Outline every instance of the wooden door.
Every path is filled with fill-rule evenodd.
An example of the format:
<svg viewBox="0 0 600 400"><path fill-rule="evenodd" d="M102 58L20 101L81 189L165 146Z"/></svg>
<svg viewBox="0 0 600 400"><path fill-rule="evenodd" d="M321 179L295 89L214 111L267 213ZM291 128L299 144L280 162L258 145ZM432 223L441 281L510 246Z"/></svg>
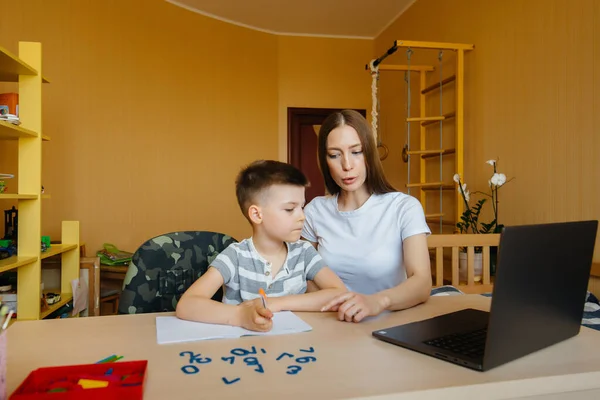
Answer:
<svg viewBox="0 0 600 400"><path fill-rule="evenodd" d="M288 162L301 170L307 177L310 182L310 186L306 190L306 205L315 197L325 195L325 188L324 181L318 166L318 157L317 153L318 139L318 129L327 116L334 112L343 110L341 109L301 108L288 108ZM356 110L364 116L366 116L366 110Z"/></svg>

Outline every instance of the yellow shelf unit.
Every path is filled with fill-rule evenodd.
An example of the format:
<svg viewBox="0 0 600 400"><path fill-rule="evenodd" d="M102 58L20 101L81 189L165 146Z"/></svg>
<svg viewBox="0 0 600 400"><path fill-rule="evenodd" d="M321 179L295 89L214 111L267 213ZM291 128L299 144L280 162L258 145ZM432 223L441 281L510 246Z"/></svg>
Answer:
<svg viewBox="0 0 600 400"><path fill-rule="evenodd" d="M47 252L41 253L41 201L44 196L40 194L42 166L42 142L50 139L42 133L42 83L49 81L42 76L42 44L34 42L20 42L18 58L0 46L0 81L9 82L18 82L20 126L0 121L0 147L3 140L18 140L18 155L17 194L1 194L0 199L17 200L19 213L18 246L17 256L0 261L0 272L17 270L17 312L18 320L34 320L43 318L56 309L72 299L71 281L79 277L79 221L62 221L61 245L53 245ZM46 311L41 312L41 259L61 253L61 301Z"/></svg>
<svg viewBox="0 0 600 400"><path fill-rule="evenodd" d="M0 195L0 199L7 200L36 200L39 196L35 194L17 194L3 193L1 194Z"/></svg>
<svg viewBox="0 0 600 400"><path fill-rule="evenodd" d="M38 257L32 256L14 256L6 259L0 260L0 273L6 272L31 263L38 261Z"/></svg>
<svg viewBox="0 0 600 400"><path fill-rule="evenodd" d="M79 246L76 244L52 244L50 248L50 249L45 252L41 253L41 258L43 259L54 256L55 255L61 254L66 252L77 248Z"/></svg>
<svg viewBox="0 0 600 400"><path fill-rule="evenodd" d="M40 312L40 319L46 318L48 316L58 309L66 304L73 299L73 297L72 293L61 293L61 300L58 302L49 306L49 308Z"/></svg>
<svg viewBox="0 0 600 400"><path fill-rule="evenodd" d="M0 45L0 82L19 82L19 77L22 75L38 75L38 71L21 59ZM49 81L46 77L42 76L42 83L49 83Z"/></svg>
<svg viewBox="0 0 600 400"><path fill-rule="evenodd" d="M17 140L21 138L33 138L37 137L37 133L33 131L11 123L4 121L0 121L0 139L11 140Z"/></svg>

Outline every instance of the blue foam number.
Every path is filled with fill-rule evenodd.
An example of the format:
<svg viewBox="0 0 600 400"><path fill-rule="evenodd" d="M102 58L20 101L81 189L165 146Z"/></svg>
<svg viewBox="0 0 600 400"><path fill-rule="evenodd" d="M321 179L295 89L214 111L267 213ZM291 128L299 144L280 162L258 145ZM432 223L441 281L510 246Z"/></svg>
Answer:
<svg viewBox="0 0 600 400"><path fill-rule="evenodd" d="M292 366L288 366L287 369L286 374L293 375L295 375L302 370L302 367L295 365L290 365Z"/></svg>
<svg viewBox="0 0 600 400"><path fill-rule="evenodd" d="M212 359L207 357L206 358L202 357L200 353L196 354L190 351L185 351L180 353L180 356L183 357L187 355L189 355L189 363L191 364L195 363L200 364L205 364L209 363L213 360Z"/></svg>
<svg viewBox="0 0 600 400"><path fill-rule="evenodd" d="M186 374L195 374L200 372L199 368L193 365L187 365L185 366L184 366L180 369Z"/></svg>
<svg viewBox="0 0 600 400"><path fill-rule="evenodd" d="M257 366L257 368L253 370L260 373L264 373L264 370L262 366L256 357L247 357L242 360L249 366Z"/></svg>
<svg viewBox="0 0 600 400"><path fill-rule="evenodd" d="M241 380L239 379L241 378L237 378L230 380L226 379L228 378L222 377L223 382L228 385L235 383Z"/></svg>
<svg viewBox="0 0 600 400"><path fill-rule="evenodd" d="M242 348L235 348L230 351L231 354L239 356L245 356L251 354L257 354L257 352L255 346L252 346L251 350L247 350Z"/></svg>
<svg viewBox="0 0 600 400"><path fill-rule="evenodd" d="M278 361L282 359L282 358L287 356L288 357L293 358L294 356L295 355L286 352L282 353L279 357L277 357L276 361Z"/></svg>
<svg viewBox="0 0 600 400"><path fill-rule="evenodd" d="M301 357L296 359L296 362L303 364L305 363L312 362L316 362L317 360L316 358L311 356L306 356L308 357Z"/></svg>
<svg viewBox="0 0 600 400"><path fill-rule="evenodd" d="M307 350L305 349L301 349L298 351L303 352L310 353L314 353L315 351L313 347L311 347Z"/></svg>
<svg viewBox="0 0 600 400"><path fill-rule="evenodd" d="M235 360L235 357L233 356L231 357L222 357L221 359L226 362L228 362L233 365Z"/></svg>

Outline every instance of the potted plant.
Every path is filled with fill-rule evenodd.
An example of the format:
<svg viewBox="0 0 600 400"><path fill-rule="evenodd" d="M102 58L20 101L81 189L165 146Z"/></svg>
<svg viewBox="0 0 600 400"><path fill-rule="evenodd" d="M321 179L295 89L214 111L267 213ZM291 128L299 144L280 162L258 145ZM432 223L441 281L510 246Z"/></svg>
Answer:
<svg viewBox="0 0 600 400"><path fill-rule="evenodd" d="M459 174L455 174L453 179L458 185L458 189L465 204L465 210L461 216L460 221L456 225L460 233L482 234L493 233L500 233L504 225L498 223L498 215L499 205L498 194L499 188L508 183L506 175L497 171L497 160L487 160L486 163L493 167L493 172L488 182L490 192L485 192L477 191L472 194L480 194L484 196L471 206L470 201L471 194L467 187L466 183L462 182L461 178ZM475 280L480 281L482 274L482 247L475 247L475 264L474 266ZM490 222L486 223L479 220L482 209L489 198L493 208L493 218ZM466 249L461 249L459 256L459 280L466 280L466 267L467 261ZM497 247L490 250L490 272L492 276L495 272L496 256Z"/></svg>

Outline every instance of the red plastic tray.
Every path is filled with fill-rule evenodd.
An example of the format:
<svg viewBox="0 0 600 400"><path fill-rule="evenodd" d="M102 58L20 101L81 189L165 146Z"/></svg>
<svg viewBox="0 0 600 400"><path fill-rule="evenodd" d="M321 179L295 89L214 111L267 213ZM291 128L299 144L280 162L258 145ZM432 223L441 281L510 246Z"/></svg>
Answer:
<svg viewBox="0 0 600 400"><path fill-rule="evenodd" d="M142 400L147 372L147 360L134 361L52 367L39 368L31 372L9 398L11 400L22 400L37 399L60 400L82 399L89 400ZM84 389L77 385L79 379L105 380L109 382L108 387L100 388ZM67 389L66 391L50 392L51 389Z"/></svg>

